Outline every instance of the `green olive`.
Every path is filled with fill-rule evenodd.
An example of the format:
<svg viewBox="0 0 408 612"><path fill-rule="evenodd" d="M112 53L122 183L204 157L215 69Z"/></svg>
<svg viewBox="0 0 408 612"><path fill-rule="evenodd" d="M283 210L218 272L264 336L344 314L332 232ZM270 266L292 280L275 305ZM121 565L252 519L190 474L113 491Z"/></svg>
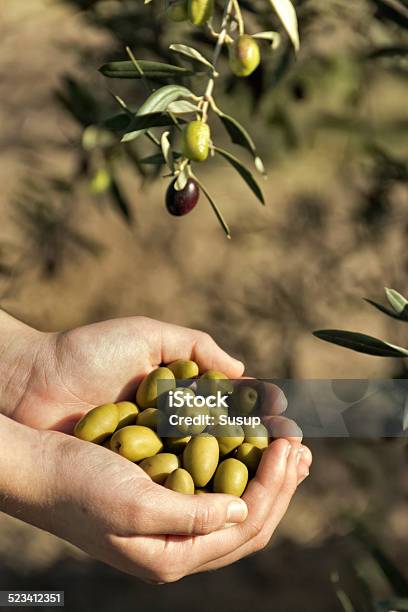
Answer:
<svg viewBox="0 0 408 612"><path fill-rule="evenodd" d="M262 450L250 443L245 442L239 446L236 451L235 458L240 461L246 465L250 474L253 475L255 474L259 464L262 457Z"/></svg>
<svg viewBox="0 0 408 612"><path fill-rule="evenodd" d="M165 447L167 451L173 453L177 455L181 454L190 440L192 436L186 436L182 437L169 437L165 439Z"/></svg>
<svg viewBox="0 0 408 612"><path fill-rule="evenodd" d="M151 407L156 407L157 400L158 396L167 391L175 388L175 378L172 371L165 367L160 367L147 375L142 381L137 390L136 401L142 410Z"/></svg>
<svg viewBox="0 0 408 612"><path fill-rule="evenodd" d="M195 378L199 375L199 368L197 364L193 361L189 360L184 360L181 359L174 361L167 366L173 373L177 381L184 381Z"/></svg>
<svg viewBox="0 0 408 612"><path fill-rule="evenodd" d="M242 35L229 47L229 61L232 72L239 77L246 77L253 73L260 63L261 59L260 51L258 43L250 36L246 35Z"/></svg>
<svg viewBox="0 0 408 612"><path fill-rule="evenodd" d="M163 444L161 440L154 431L146 427L137 425L127 426L114 433L111 440L111 449L131 461L138 462L148 457L154 456L162 450Z"/></svg>
<svg viewBox="0 0 408 612"><path fill-rule="evenodd" d="M188 0L188 13L189 19L193 25L203 25L209 21L213 15L214 11L214 0Z"/></svg>
<svg viewBox="0 0 408 612"><path fill-rule="evenodd" d="M233 414L243 416L248 416L254 412L258 404L258 392L252 387L248 385L243 385L236 388L229 399L229 405Z"/></svg>
<svg viewBox="0 0 408 612"><path fill-rule="evenodd" d="M183 466L189 472L193 479L196 487L204 487L210 481L216 470L219 458L219 447L216 438L205 433L192 438L186 447L183 453Z"/></svg>
<svg viewBox="0 0 408 612"><path fill-rule="evenodd" d="M116 404L111 403L99 406L92 409L81 418L76 425L74 431L74 435L81 440L92 442L98 444L102 442L116 430L119 422L119 410Z"/></svg>
<svg viewBox="0 0 408 612"><path fill-rule="evenodd" d="M221 424L220 421L221 417L228 418L228 409L224 407L221 407L217 406L215 407L211 407L209 408L210 412L210 416L212 417L214 425L216 426Z"/></svg>
<svg viewBox="0 0 408 612"><path fill-rule="evenodd" d="M174 0L169 3L167 10L167 15L169 19L175 22L182 22L188 20L188 0Z"/></svg>
<svg viewBox="0 0 408 612"><path fill-rule="evenodd" d="M204 395L216 395L217 391L220 391L221 393L228 394L233 391L233 384L224 373L217 371L213 370L209 370L202 375L197 382L197 393Z"/></svg>
<svg viewBox="0 0 408 612"><path fill-rule="evenodd" d="M244 440L244 432L241 426L235 425L218 425L208 429L208 432L216 437L219 445L220 455L222 457L228 454L241 445Z"/></svg>
<svg viewBox="0 0 408 612"><path fill-rule="evenodd" d="M177 416L180 420L179 424L176 426L182 435L197 435L202 433L206 429L210 415L209 409L205 406L201 407L190 407L186 406L177 410ZM182 419L197 419L196 423L181 420Z"/></svg>
<svg viewBox="0 0 408 612"><path fill-rule="evenodd" d="M182 468L178 468L171 473L166 479L164 485L167 488L180 493L187 494L194 494L194 484L193 480L191 476L186 470Z"/></svg>
<svg viewBox="0 0 408 612"><path fill-rule="evenodd" d="M234 458L228 458L220 463L214 476L213 491L217 493L223 493L241 497L241 496L245 490L248 480L248 470L245 464Z"/></svg>
<svg viewBox="0 0 408 612"><path fill-rule="evenodd" d="M123 401L121 402L117 402L116 404L119 410L119 421L117 429L130 425L136 424L136 418L139 412L138 407L134 403L127 401Z"/></svg>
<svg viewBox="0 0 408 612"><path fill-rule="evenodd" d="M245 436L244 442L249 443L253 445L262 450L267 447L269 443L269 439L268 432L266 428L262 423L258 425L244 425L243 428Z"/></svg>
<svg viewBox="0 0 408 612"><path fill-rule="evenodd" d="M183 150L184 156L193 161L200 162L205 161L207 158L209 153L210 139L210 129L208 124L200 120L194 120L187 124L183 132Z"/></svg>
<svg viewBox="0 0 408 612"><path fill-rule="evenodd" d="M160 421L163 416L162 412L155 408L148 408L143 411L137 415L136 424L138 425L147 427L155 431L157 431Z"/></svg>
<svg viewBox="0 0 408 612"><path fill-rule="evenodd" d="M169 415L173 415L177 413L178 409L180 408L179 403L183 402L183 407L187 404L188 398L196 396L194 392L191 388L187 387L179 387L174 390L168 391L161 395L158 399L157 404L160 410L161 410ZM173 394L176 393L176 396Z"/></svg>
<svg viewBox="0 0 408 612"><path fill-rule="evenodd" d="M207 494L211 492L206 489L202 488L196 488L194 492L195 495L198 495Z"/></svg>
<svg viewBox="0 0 408 612"><path fill-rule="evenodd" d="M171 473L179 468L180 464L180 460L176 455L168 453L159 453L154 456L144 459L139 465L150 477L153 481L159 484L163 484Z"/></svg>

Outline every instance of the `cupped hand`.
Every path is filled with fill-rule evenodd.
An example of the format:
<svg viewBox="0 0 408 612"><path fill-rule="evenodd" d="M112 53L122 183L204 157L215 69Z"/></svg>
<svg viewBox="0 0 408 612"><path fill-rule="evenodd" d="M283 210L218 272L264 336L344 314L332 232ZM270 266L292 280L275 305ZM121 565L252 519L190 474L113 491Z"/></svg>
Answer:
<svg viewBox="0 0 408 612"><path fill-rule="evenodd" d="M24 378L27 382L21 398L10 416L21 423L40 429L51 429L70 432L78 419L92 407L104 403L133 398L137 385L144 376L162 363L168 363L176 359L194 359L202 370L214 369L223 371L229 378L238 378L243 374L244 366L222 350L208 334L142 317L131 317L102 322L56 334L38 334L31 349L34 357Z"/></svg>
<svg viewBox="0 0 408 612"><path fill-rule="evenodd" d="M242 500L226 495L215 494L201 495L183 495L169 490L155 483L136 465L104 448L56 432L41 432L51 465L58 466L54 479L59 484L47 495L52 512L42 514L40 526L71 542L92 556L110 565L148 581L158 583L175 581L189 574L222 567L265 547L283 516L302 476L301 457L310 465L311 457L302 453L303 447L283 439L275 440L264 453L255 478L249 484Z"/></svg>

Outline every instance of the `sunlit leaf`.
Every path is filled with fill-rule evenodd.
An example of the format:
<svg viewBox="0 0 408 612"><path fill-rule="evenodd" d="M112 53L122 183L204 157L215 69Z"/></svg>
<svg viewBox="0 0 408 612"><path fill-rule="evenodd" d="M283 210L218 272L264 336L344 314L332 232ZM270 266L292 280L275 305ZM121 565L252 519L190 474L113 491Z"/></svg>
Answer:
<svg viewBox="0 0 408 612"><path fill-rule="evenodd" d="M192 47L186 45L180 44L172 44L169 48L174 52L185 56L195 60L199 62L212 69L214 68L212 64L197 50Z"/></svg>
<svg viewBox="0 0 408 612"><path fill-rule="evenodd" d="M408 300L395 290L393 289L385 288L385 292L388 300L394 310L397 314L401 314L405 310L408 305Z"/></svg>
<svg viewBox="0 0 408 612"><path fill-rule="evenodd" d="M272 49L277 49L281 43L281 36L279 32L271 31L263 31L265 32L260 32L252 35L253 38L270 41Z"/></svg>
<svg viewBox="0 0 408 612"><path fill-rule="evenodd" d="M172 153L171 146L169 139L170 131L165 131L162 135L160 140L163 157L167 165L172 173L174 172L174 162Z"/></svg>
<svg viewBox="0 0 408 612"><path fill-rule="evenodd" d="M268 0L276 12L291 40L295 50L298 51L300 46L298 27L298 22L296 12L291 0Z"/></svg>
<svg viewBox="0 0 408 612"><path fill-rule="evenodd" d="M257 182L252 174L240 160L227 151L218 147L214 147L215 152L225 158L234 168L240 175L260 202L264 205L265 203L264 197L262 191Z"/></svg>
<svg viewBox="0 0 408 612"><path fill-rule="evenodd" d="M321 340L351 349L357 352L383 357L404 357L408 356L408 350L391 344L367 335L359 333L340 330L319 330L312 333Z"/></svg>
<svg viewBox="0 0 408 612"><path fill-rule="evenodd" d="M180 115L192 113L197 113L199 109L196 105L189 102L185 100L181 100L179 101L173 102L167 107L167 111L175 115Z"/></svg>

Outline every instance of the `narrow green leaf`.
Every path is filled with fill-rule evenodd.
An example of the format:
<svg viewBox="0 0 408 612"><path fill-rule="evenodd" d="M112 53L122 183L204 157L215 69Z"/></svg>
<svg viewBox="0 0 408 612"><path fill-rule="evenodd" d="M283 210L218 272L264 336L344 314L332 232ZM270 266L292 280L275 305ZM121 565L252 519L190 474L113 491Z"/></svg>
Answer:
<svg viewBox="0 0 408 612"><path fill-rule="evenodd" d="M232 238L231 237L230 229L217 205L205 187L197 177L191 173L191 175L197 183L207 199L213 210L220 224L228 239Z"/></svg>
<svg viewBox="0 0 408 612"><path fill-rule="evenodd" d="M174 161L172 153L171 146L169 139L170 131L165 131L162 135L160 140L162 152L167 165L172 173L174 172Z"/></svg>
<svg viewBox="0 0 408 612"><path fill-rule="evenodd" d="M197 113L199 110L198 106L186 100L181 100L174 102L170 103L167 109L168 112L178 116L185 114Z"/></svg>
<svg viewBox="0 0 408 612"><path fill-rule="evenodd" d="M401 347L390 344L370 336L364 334L339 330L319 330L312 333L316 337L327 342L331 343L351 349L357 352L383 357L408 357L408 350Z"/></svg>
<svg viewBox="0 0 408 612"><path fill-rule="evenodd" d="M367 298L363 298L366 302L384 314L385 314L390 317L397 320L408 320L408 312L406 318L406 319L399 315L393 310L382 305L372 300Z"/></svg>
<svg viewBox="0 0 408 612"><path fill-rule="evenodd" d="M298 22L295 10L291 0L269 0L270 3L278 16L289 36L296 52L298 51L300 46L298 27Z"/></svg>
<svg viewBox="0 0 408 612"><path fill-rule="evenodd" d="M195 74L193 71L183 67L159 62L143 60L136 60L143 73L142 75L132 61L127 60L123 61L111 62L103 65L99 70L106 78L131 79L139 79L143 77L154 80L161 79L193 76Z"/></svg>
<svg viewBox="0 0 408 612"><path fill-rule="evenodd" d="M153 92L139 109L136 114L138 116L154 112L165 111L169 104L181 98L194 99L194 94L186 87L178 85L168 85L160 88Z"/></svg>
<svg viewBox="0 0 408 612"><path fill-rule="evenodd" d="M257 153L256 146L252 138L245 128L234 118L221 112L218 115L229 135L232 142L243 147L253 156L257 170L261 173L265 175L265 170L261 159Z"/></svg>
<svg viewBox="0 0 408 612"><path fill-rule="evenodd" d="M386 297L394 310L397 314L401 314L405 310L408 305L408 300L395 290L393 289L385 288Z"/></svg>
<svg viewBox="0 0 408 612"><path fill-rule="evenodd" d="M174 185L175 191L179 191L185 188L186 185L189 178L189 171L187 167L180 172Z"/></svg>
<svg viewBox="0 0 408 612"><path fill-rule="evenodd" d="M272 49L276 49L280 46L281 42L281 36L279 32L271 31L263 31L265 32L260 32L253 35L252 36L253 38L270 41Z"/></svg>
<svg viewBox="0 0 408 612"><path fill-rule="evenodd" d="M252 174L240 160L227 151L218 147L214 147L215 152L225 158L234 168L240 175L261 203L265 205L264 197L261 189Z"/></svg>
<svg viewBox="0 0 408 612"><path fill-rule="evenodd" d="M115 177L111 173L111 178L110 191L113 202L122 216L129 225L132 223L133 217L130 207Z"/></svg>
<svg viewBox="0 0 408 612"><path fill-rule="evenodd" d="M140 163L142 164L149 165L156 165L160 166L165 164L166 163L162 153L157 153L144 158L140 159ZM181 153L175 152L173 150L173 155L174 159L177 159L181 157Z"/></svg>
<svg viewBox="0 0 408 612"><path fill-rule="evenodd" d="M168 113L158 112L154 112L138 116L136 114L128 126L127 131L122 138L122 142L129 142L134 140L142 134L147 129L154 127L164 127L174 125L174 120Z"/></svg>
<svg viewBox="0 0 408 612"><path fill-rule="evenodd" d="M180 44L171 44L169 48L172 51L190 58L195 60L199 62L212 69L214 69L214 67L199 51L192 47L186 45Z"/></svg>
<svg viewBox="0 0 408 612"><path fill-rule="evenodd" d="M121 113L104 120L102 124L104 127L113 131L122 131L126 130L131 120L129 114L125 113Z"/></svg>

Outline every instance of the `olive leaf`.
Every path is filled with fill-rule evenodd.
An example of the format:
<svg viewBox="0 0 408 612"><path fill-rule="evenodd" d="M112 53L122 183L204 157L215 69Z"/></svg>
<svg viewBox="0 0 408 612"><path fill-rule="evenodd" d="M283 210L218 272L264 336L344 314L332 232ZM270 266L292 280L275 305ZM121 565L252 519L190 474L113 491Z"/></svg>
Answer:
<svg viewBox="0 0 408 612"><path fill-rule="evenodd" d="M181 98L195 98L190 90L185 87L178 85L167 85L158 89L151 94L137 112L129 127L129 130L122 139L122 142L128 142L134 140L144 133L150 127L156 127L164 125L170 125L175 123L175 119L166 113L165 114L169 119L168 123L161 123L151 124L146 117L153 114L163 113L171 103ZM146 125L140 126L140 122L144 121L143 116L146 120Z"/></svg>
<svg viewBox="0 0 408 612"><path fill-rule="evenodd" d="M395 290L387 288L385 288L386 297L394 310L398 315L402 314L408 305L408 300Z"/></svg>
<svg viewBox="0 0 408 612"><path fill-rule="evenodd" d="M241 146L251 153L254 158L255 166L260 173L266 175L265 169L261 158L258 156L255 144L252 138L245 128L234 118L219 111L218 115L229 135L231 140L233 143Z"/></svg>
<svg viewBox="0 0 408 612"><path fill-rule="evenodd" d="M180 44L170 44L169 49L176 53L180 54L195 60L203 64L213 70L214 70L214 66L197 50L192 47L186 45Z"/></svg>
<svg viewBox="0 0 408 612"><path fill-rule="evenodd" d="M300 46L298 26L297 15L291 0L268 0L277 14L284 27L287 32L295 50L298 51Z"/></svg>
<svg viewBox="0 0 408 612"><path fill-rule="evenodd" d="M181 171L176 180L174 185L174 189L177 191L183 190L185 187L189 178L189 171L187 167Z"/></svg>
<svg viewBox="0 0 408 612"><path fill-rule="evenodd" d="M240 160L227 151L218 147L214 147L214 151L226 159L234 168L240 175L260 202L265 206L265 200L261 189L252 174Z"/></svg>
<svg viewBox="0 0 408 612"><path fill-rule="evenodd" d="M160 62L144 60L137 60L137 65L141 68L138 70L137 66L131 60L111 62L103 65L99 70L106 78L131 79L140 79L144 77L154 80L158 80L168 78L184 77L191 76L195 74L192 70L182 67L170 64Z"/></svg>
<svg viewBox="0 0 408 612"><path fill-rule="evenodd" d="M199 107L185 100L181 100L179 101L173 102L167 107L167 111L175 115L180 115L192 113L196 113L199 111Z"/></svg>
<svg viewBox="0 0 408 612"><path fill-rule="evenodd" d="M166 162L164 158L163 153L158 153L146 157L139 160L140 165L141 164L148 165L156 165L160 166L165 164ZM173 151L173 157L174 159L178 159L181 157L181 153Z"/></svg>
<svg viewBox="0 0 408 612"><path fill-rule="evenodd" d="M400 320L400 316L396 314L393 310L382 305L368 298L363 298L366 302L384 314L388 316L397 320Z"/></svg>
<svg viewBox="0 0 408 612"><path fill-rule="evenodd" d="M166 131L162 134L160 142L163 156L163 157L167 165L172 173L174 173L174 159L172 154L171 145L169 139L170 131Z"/></svg>
<svg viewBox="0 0 408 612"><path fill-rule="evenodd" d="M190 172L191 177L195 180L211 206L220 224L228 239L232 238L231 237L230 229L217 205L201 181L197 177L197 176Z"/></svg>
<svg viewBox="0 0 408 612"><path fill-rule="evenodd" d="M253 38L264 40L267 40L271 42L271 46L273 50L277 49L280 46L281 42L281 36L279 32L271 31L263 31L265 32L260 32L252 35L252 39Z"/></svg>
<svg viewBox="0 0 408 612"><path fill-rule="evenodd" d="M128 224L131 224L133 220L133 216L129 205L114 175L112 171L110 174L110 192L113 202L122 216Z"/></svg>
<svg viewBox="0 0 408 612"><path fill-rule="evenodd" d="M324 341L348 348L361 353L384 357L408 357L408 350L364 334L340 330L319 330L312 333L314 336Z"/></svg>
<svg viewBox="0 0 408 612"><path fill-rule="evenodd" d="M102 123L103 127L113 131L124 131L128 126L131 120L131 118L128 113L121 113L106 119Z"/></svg>
<svg viewBox="0 0 408 612"><path fill-rule="evenodd" d="M174 125L174 120L169 113L155 112L137 116L135 115L128 126L128 130L121 139L122 142L129 142L134 140L143 133L147 129L154 127L164 127Z"/></svg>

